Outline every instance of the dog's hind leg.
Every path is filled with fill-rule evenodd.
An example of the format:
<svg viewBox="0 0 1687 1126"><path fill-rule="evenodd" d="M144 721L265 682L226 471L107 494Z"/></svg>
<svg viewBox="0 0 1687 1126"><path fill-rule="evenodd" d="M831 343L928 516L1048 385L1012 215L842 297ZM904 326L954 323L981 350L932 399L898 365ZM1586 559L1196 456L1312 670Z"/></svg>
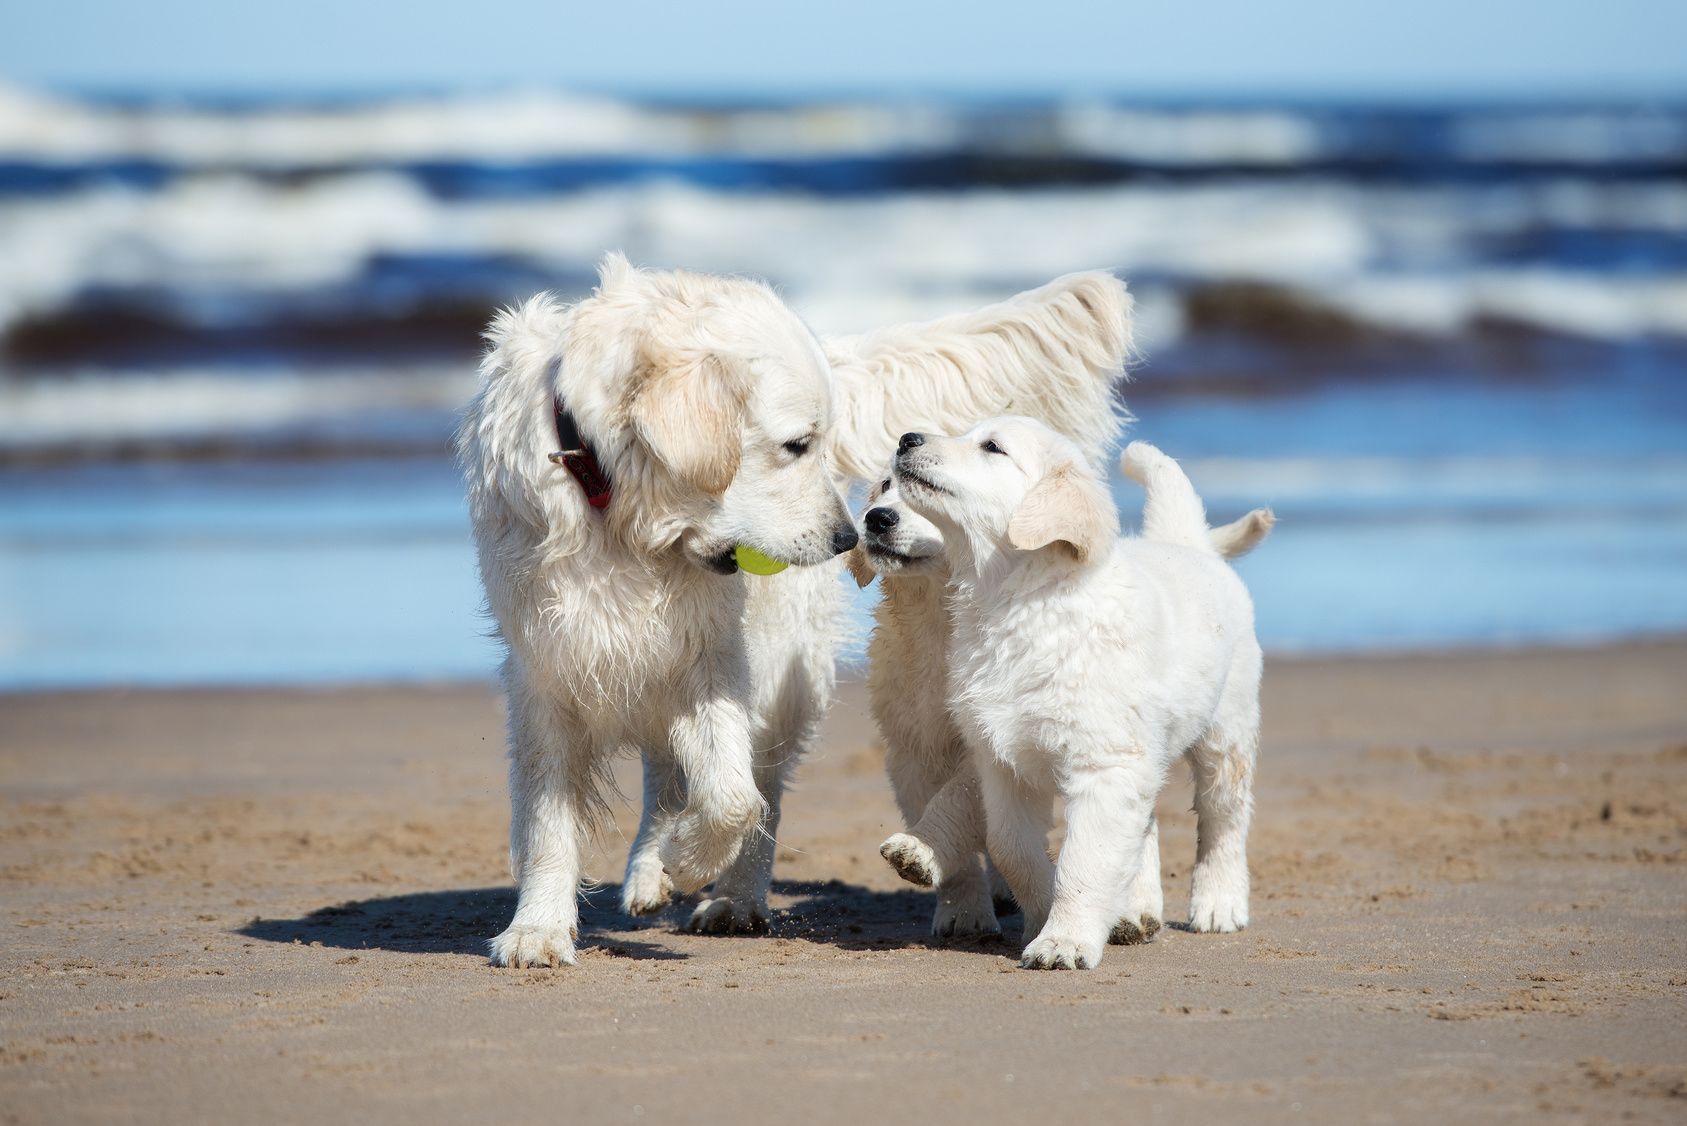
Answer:
<svg viewBox="0 0 1687 1126"><path fill-rule="evenodd" d="M509 685L510 732L511 866L519 885L518 906L510 926L489 943L492 963L508 967L558 966L574 963L577 936L580 845L584 829L583 804L589 801L592 783L588 748L569 747L561 716L549 702L536 698L520 684Z"/></svg>
<svg viewBox="0 0 1687 1126"><path fill-rule="evenodd" d="M1198 844L1191 896L1189 921L1193 930L1207 932L1231 932L1244 928L1249 922L1249 877L1245 845L1253 808L1252 785L1259 738L1258 673L1252 679L1253 687L1247 694L1227 687L1227 696L1234 697L1221 707L1221 720L1189 754L1194 770ZM1245 686L1247 678L1232 677L1232 687L1240 678Z"/></svg>
<svg viewBox="0 0 1687 1126"><path fill-rule="evenodd" d="M670 901L673 885L663 867L660 851L684 799L683 782L676 763L663 749L645 752L643 759L643 806L639 828L631 848L623 884L621 902L625 913L636 916L653 914L662 910Z"/></svg>

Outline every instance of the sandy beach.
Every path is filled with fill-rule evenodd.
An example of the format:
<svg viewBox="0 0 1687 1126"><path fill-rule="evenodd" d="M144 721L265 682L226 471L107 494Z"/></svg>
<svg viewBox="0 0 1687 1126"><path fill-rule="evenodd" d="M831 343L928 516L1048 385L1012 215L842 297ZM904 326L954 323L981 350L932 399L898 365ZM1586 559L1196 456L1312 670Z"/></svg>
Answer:
<svg viewBox="0 0 1687 1126"><path fill-rule="evenodd" d="M0 697L0 1122L659 1120L795 1122L1101 1120L1489 1121L1501 1116L1680 1122L1687 1095L1687 639L1599 649L1268 663L1258 816L1252 842L1254 925L1239 936L1199 936L1172 926L1148 947L1114 948L1094 973L1038 974L1015 969L1017 918L1006 920L1010 943L936 946L925 939L930 897L900 883L875 850L897 823L858 683L845 684L824 742L786 808L771 937L719 938L677 933L683 910L637 925L614 910L631 805L597 849L581 964L565 971L496 971L482 953L511 911L499 698L485 685L298 691L111 692ZM1182 916L1194 841L1182 772L1161 801L1168 914Z"/></svg>

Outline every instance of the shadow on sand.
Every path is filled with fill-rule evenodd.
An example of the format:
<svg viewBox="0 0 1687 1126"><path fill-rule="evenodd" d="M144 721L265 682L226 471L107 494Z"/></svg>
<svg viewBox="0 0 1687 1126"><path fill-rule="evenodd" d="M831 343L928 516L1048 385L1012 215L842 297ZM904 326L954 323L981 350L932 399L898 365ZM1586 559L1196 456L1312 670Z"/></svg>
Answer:
<svg viewBox="0 0 1687 1126"><path fill-rule="evenodd" d="M347 901L319 908L299 918L258 918L238 930L240 934L269 942L311 944L347 949L378 949L409 953L485 954L487 941L506 926L515 909L516 895L511 886L416 893ZM933 896L916 890L877 891L836 880L822 881L775 881L774 935L853 950L894 949L927 945ZM623 956L650 960L682 959L688 955L636 937L656 929L680 929L689 915L693 901L680 901L661 915L641 923L620 913L618 884L597 885L581 902L581 945L606 949ZM982 942L961 944L995 950L996 944Z"/></svg>

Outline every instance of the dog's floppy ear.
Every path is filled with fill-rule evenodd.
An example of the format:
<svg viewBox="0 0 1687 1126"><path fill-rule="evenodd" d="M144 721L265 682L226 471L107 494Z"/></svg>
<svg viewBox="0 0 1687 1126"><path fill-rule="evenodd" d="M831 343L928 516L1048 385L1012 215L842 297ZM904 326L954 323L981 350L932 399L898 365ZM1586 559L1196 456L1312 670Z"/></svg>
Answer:
<svg viewBox="0 0 1687 1126"><path fill-rule="evenodd" d="M1102 552L1118 533L1118 518L1109 496L1099 482L1072 463L1064 463L1049 471L1024 498L1010 520L1008 531L1010 543L1021 550L1034 550L1059 542L1080 563L1087 562Z"/></svg>
<svg viewBox="0 0 1687 1126"><path fill-rule="evenodd" d="M876 575L868 561L864 548L858 545L847 553L846 560L846 566L860 588L864 588L872 582Z"/></svg>
<svg viewBox="0 0 1687 1126"><path fill-rule="evenodd" d="M703 354L692 360L665 364L658 361L644 371L631 401L630 412L635 432L657 460L676 475L705 493L718 495L727 489L737 472L741 454L741 431L745 392L715 355Z"/></svg>

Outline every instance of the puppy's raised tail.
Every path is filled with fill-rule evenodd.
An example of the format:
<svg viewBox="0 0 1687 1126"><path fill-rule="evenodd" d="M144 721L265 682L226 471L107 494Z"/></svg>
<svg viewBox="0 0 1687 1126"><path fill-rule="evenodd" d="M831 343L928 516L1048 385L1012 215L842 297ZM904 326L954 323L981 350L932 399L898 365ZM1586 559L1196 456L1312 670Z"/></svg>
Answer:
<svg viewBox="0 0 1687 1126"><path fill-rule="evenodd" d="M1276 517L1270 508L1256 508L1235 521L1210 529L1209 536L1211 544L1226 560L1233 560L1247 554L1266 538L1276 523Z"/></svg>
<svg viewBox="0 0 1687 1126"><path fill-rule="evenodd" d="M1141 535L1147 539L1214 551L1227 559L1235 559L1253 549L1268 535L1276 520L1270 509L1256 509L1234 522L1209 530L1203 503L1178 463L1148 442L1134 441L1126 449L1120 460L1120 469L1146 489Z"/></svg>

